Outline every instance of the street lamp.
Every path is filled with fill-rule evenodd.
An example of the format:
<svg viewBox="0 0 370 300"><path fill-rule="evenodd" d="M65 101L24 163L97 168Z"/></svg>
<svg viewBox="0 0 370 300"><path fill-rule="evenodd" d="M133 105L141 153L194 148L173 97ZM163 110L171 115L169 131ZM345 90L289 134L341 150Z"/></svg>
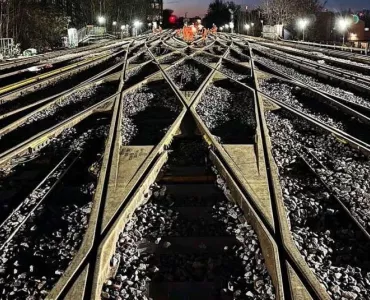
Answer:
<svg viewBox="0 0 370 300"><path fill-rule="evenodd" d="M303 34L303 42L305 38L305 30L307 26L309 23L310 22L306 19L299 19L298 22L298 27L302 30Z"/></svg>
<svg viewBox="0 0 370 300"><path fill-rule="evenodd" d="M222 30L223 32L223 27L222 26L219 28L221 32Z"/></svg>
<svg viewBox="0 0 370 300"><path fill-rule="evenodd" d="M252 30L252 34L254 37L254 27L255 23L252 22L251 24Z"/></svg>
<svg viewBox="0 0 370 300"><path fill-rule="evenodd" d="M345 34L350 24L350 20L346 18L341 18L337 20L337 27L339 31L343 33L343 46L344 44L345 38Z"/></svg>
<svg viewBox="0 0 370 300"><path fill-rule="evenodd" d="M142 23L140 21L136 20L135 20L133 24L135 26L133 27L139 28L140 27Z"/></svg>
<svg viewBox="0 0 370 300"><path fill-rule="evenodd" d="M244 26L247 32L248 35L249 33L250 25L249 24L245 24L245 26Z"/></svg>
<svg viewBox="0 0 370 300"><path fill-rule="evenodd" d="M142 24L143 23L137 20L136 19L133 23L135 30L136 36L137 34L138 30L141 26Z"/></svg>
<svg viewBox="0 0 370 300"><path fill-rule="evenodd" d="M229 26L231 30L231 33L233 33L234 25L234 24L235 23L231 22L230 21Z"/></svg>
<svg viewBox="0 0 370 300"><path fill-rule="evenodd" d="M229 25L227 24L224 25L224 26L226 29L227 31L229 29Z"/></svg>
<svg viewBox="0 0 370 300"><path fill-rule="evenodd" d="M98 20L99 25L101 25L105 24L106 20L104 16L100 16L99 15Z"/></svg>
<svg viewBox="0 0 370 300"><path fill-rule="evenodd" d="M117 33L117 22L115 21L114 20L112 24L114 28L114 35L118 34Z"/></svg>

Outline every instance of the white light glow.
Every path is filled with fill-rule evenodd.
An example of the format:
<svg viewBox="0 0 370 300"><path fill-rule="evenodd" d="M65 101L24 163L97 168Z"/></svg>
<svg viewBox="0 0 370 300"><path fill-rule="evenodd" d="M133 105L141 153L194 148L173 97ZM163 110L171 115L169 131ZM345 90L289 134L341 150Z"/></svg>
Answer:
<svg viewBox="0 0 370 300"><path fill-rule="evenodd" d="M101 16L98 17L98 22L100 25L105 24L106 20L105 17Z"/></svg>
<svg viewBox="0 0 370 300"><path fill-rule="evenodd" d="M137 20L135 20L134 23L133 22L135 28L139 28L142 24L143 23Z"/></svg>
<svg viewBox="0 0 370 300"><path fill-rule="evenodd" d="M340 32L345 32L348 28L350 25L350 20L346 18L341 18L337 20L337 27Z"/></svg>
<svg viewBox="0 0 370 300"><path fill-rule="evenodd" d="M308 26L309 22L307 19L299 19L298 21L298 25L301 30L303 30Z"/></svg>

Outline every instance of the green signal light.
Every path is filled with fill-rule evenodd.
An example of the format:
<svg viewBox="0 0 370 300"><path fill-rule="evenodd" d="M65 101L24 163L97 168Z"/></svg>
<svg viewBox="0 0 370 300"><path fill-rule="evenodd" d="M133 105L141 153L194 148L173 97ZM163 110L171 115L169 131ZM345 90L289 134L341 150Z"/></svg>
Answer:
<svg viewBox="0 0 370 300"><path fill-rule="evenodd" d="M354 24L360 23L359 22L360 20L358 15L353 15L353 20Z"/></svg>

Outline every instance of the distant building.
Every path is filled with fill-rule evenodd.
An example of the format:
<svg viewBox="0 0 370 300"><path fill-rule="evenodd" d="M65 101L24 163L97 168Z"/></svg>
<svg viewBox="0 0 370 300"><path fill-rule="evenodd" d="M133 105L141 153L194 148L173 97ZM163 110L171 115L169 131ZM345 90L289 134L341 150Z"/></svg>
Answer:
<svg viewBox="0 0 370 300"><path fill-rule="evenodd" d="M333 40L333 32L335 25L335 15L333 12L327 11L323 11L318 14L317 17L315 24L313 37L314 36L315 41L328 41Z"/></svg>
<svg viewBox="0 0 370 300"><path fill-rule="evenodd" d="M349 29L348 35L347 37L348 41L370 41L370 28L366 26L364 21L360 20L357 24L353 24Z"/></svg>
<svg viewBox="0 0 370 300"><path fill-rule="evenodd" d="M150 0L149 2L149 6L150 6L148 10L149 12L147 16L147 19L148 23L158 22L157 23L157 25L161 25L163 20L163 0Z"/></svg>

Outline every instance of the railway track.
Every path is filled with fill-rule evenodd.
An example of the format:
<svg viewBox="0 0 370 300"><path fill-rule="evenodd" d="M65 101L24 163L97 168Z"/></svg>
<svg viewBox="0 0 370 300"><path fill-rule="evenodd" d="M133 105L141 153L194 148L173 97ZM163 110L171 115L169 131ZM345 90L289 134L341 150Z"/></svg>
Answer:
<svg viewBox="0 0 370 300"><path fill-rule="evenodd" d="M115 64L116 62L116 57L124 57L125 53L125 50L119 50L111 54L107 54L89 59L85 61L49 72L8 86L0 89L1 96L0 97L0 106L20 97L24 97L35 94L35 91L45 90L47 88L61 82L61 80L70 78L73 75L78 74L85 70L89 69L96 66L97 71L94 75ZM90 72L85 72L78 83L82 82L92 76ZM60 90L64 90L66 89L63 85ZM102 66L102 62L106 62L106 64Z"/></svg>
<svg viewBox="0 0 370 300"><path fill-rule="evenodd" d="M301 113L329 127L333 128L333 131L342 132L349 138L361 144L364 149L369 149L366 131L368 122L368 118L353 110L330 98L326 98L326 96L315 91L304 85L299 85L283 79L274 77L261 78L264 76L260 76L258 90L273 99L278 103Z"/></svg>
<svg viewBox="0 0 370 300"><path fill-rule="evenodd" d="M197 40L191 45L165 34L136 39L125 52L122 72L104 75L98 80L85 83L40 108L40 113L59 103L58 117L63 118L50 128L45 124L44 130L0 155L0 195L4 195L6 211L1 210L0 291L10 299L31 295L48 299L172 299L181 296L196 299L366 299L369 295L370 274L368 264L369 237L368 200L369 152L365 133L369 118L303 83L261 72L262 60L252 52L252 46L242 38L226 35L211 38L204 44ZM59 104L86 91L97 94L95 99L76 101L77 110ZM19 137L17 126L35 118L28 126L43 124L35 109L8 132ZM110 96L104 93L104 84L115 84ZM322 78L311 73L312 80Z"/></svg>
<svg viewBox="0 0 370 300"><path fill-rule="evenodd" d="M287 53L283 51L274 49L270 49L267 47L259 47L257 46L259 50L268 49L272 54L276 54L283 58L295 61L302 64L302 65L306 65L315 69L321 70L332 73L332 74L356 81L356 82L365 84L370 81L370 77L350 69L350 68L341 67L333 65L328 65L324 59L320 60L319 58L313 59L306 58L302 56L299 56L299 53L295 54L295 55ZM255 48L256 44L252 46Z"/></svg>
<svg viewBox="0 0 370 300"><path fill-rule="evenodd" d="M364 49L352 48L337 46L340 50L334 49L334 50L329 47L325 47L325 45L320 45L322 46L316 47L319 45L310 45L300 42L292 43L294 42L288 42L284 41L283 43L279 42L279 44L285 44L298 49L312 50L336 57L341 58L347 59L367 64L369 64L370 60L368 56L362 54L362 51L364 51ZM361 50L361 54L355 52L360 52Z"/></svg>
<svg viewBox="0 0 370 300"><path fill-rule="evenodd" d="M320 92L324 93L330 97L366 115L369 115L369 105L368 92L370 91L366 85L358 84L346 79L315 70L309 69L306 72L302 65L296 64L292 64L285 60L284 59L281 63L274 60L274 57L255 55L255 64L262 69L297 82L307 85Z"/></svg>
<svg viewBox="0 0 370 300"><path fill-rule="evenodd" d="M71 55L76 54L79 52L89 51L93 51L98 48L102 46L98 44L94 44L88 46L72 49L56 51L51 52L37 55L35 56L16 59L11 60L0 63L0 70L1 74L6 73L10 71L17 71L21 70L26 66L31 66L34 64L40 63L41 61L51 59L65 55ZM116 42L110 42L105 46L107 47Z"/></svg>
<svg viewBox="0 0 370 300"><path fill-rule="evenodd" d="M349 59L331 57L324 54L310 51L300 50L287 46L278 45L270 43L257 42L263 46L281 51L286 53L311 59L317 61L325 61L326 64L331 65L345 69L355 71L366 76L370 74L370 67L368 63L355 62Z"/></svg>
<svg viewBox="0 0 370 300"><path fill-rule="evenodd" d="M63 273L74 257L82 241L90 213L92 197L96 183L96 176L88 171L92 164L98 170L100 158L108 128L107 123L108 118L105 118L105 122L90 119L89 129L73 140L69 151L64 157L30 194L27 198L22 201L2 223L0 227L2 244L1 248L2 258L1 268L2 272L1 279L2 296L12 299L32 296L44 298ZM60 147L64 140L59 138L54 147ZM3 276L7 273L11 273L11 276Z"/></svg>
<svg viewBox="0 0 370 300"><path fill-rule="evenodd" d="M14 147L21 142L30 138L36 134L45 130L95 105L116 93L119 83L119 75L113 75L88 85L75 92L52 101L11 124L1 129L0 130L0 138L2 142L0 148L1 153Z"/></svg>

